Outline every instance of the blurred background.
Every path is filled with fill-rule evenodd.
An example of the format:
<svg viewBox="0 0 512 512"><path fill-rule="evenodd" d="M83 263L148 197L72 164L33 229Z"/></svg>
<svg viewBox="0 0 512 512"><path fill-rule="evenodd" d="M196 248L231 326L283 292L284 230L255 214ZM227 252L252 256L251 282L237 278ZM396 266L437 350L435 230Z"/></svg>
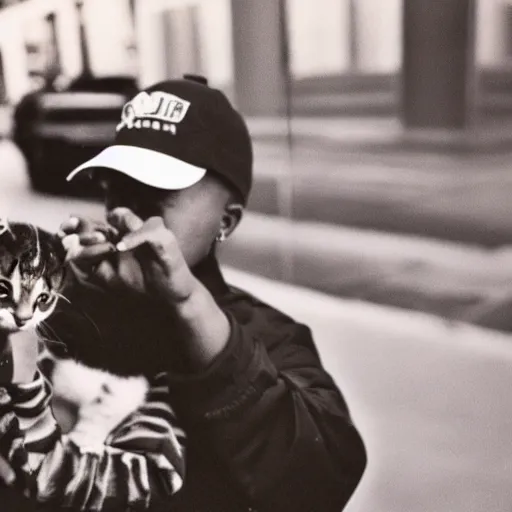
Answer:
<svg viewBox="0 0 512 512"><path fill-rule="evenodd" d="M54 229L70 214L103 215L95 190L85 184L65 186L62 178L70 168L103 149L112 139L122 105L137 89L163 79L194 73L208 76L211 85L222 89L245 115L255 144L255 184L248 211L237 234L222 249L221 258L231 278L314 326L324 362L343 386L370 449L370 468L351 506L350 511L509 511L512 504L512 410L508 390L512 382L512 171L512 0L82 0L22 0L0 2L0 209L3 214Z"/></svg>
<svg viewBox="0 0 512 512"><path fill-rule="evenodd" d="M223 253L226 262L239 268L340 296L349 296L508 328L507 321L495 312L490 320L488 311L507 294L512 267L504 269L502 254L512 238L508 153L512 148L512 3L505 0L455 0L431 2L419 0L215 0L204 1L138 0L27 0L4 2L0 17L0 99L3 103L4 130L11 133L28 166L28 174L35 188L51 193L62 187L65 171L101 149L110 140L123 102L136 88L185 73L206 74L212 85L223 89L246 116L255 142L255 186L244 228ZM76 93L47 96L39 101L26 94L40 90ZM12 124L13 108L19 108L21 122Z"/></svg>

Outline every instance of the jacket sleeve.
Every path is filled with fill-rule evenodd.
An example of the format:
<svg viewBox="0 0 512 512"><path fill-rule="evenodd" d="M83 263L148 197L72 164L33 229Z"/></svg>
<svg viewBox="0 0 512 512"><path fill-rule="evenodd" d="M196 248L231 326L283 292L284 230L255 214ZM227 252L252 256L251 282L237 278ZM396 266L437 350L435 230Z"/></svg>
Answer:
<svg viewBox="0 0 512 512"><path fill-rule="evenodd" d="M266 320L241 323L227 312L231 327L230 339L224 351L204 373L199 375L170 375L171 400L177 412L186 422L187 428L210 440L216 454L246 495L252 507L260 512L274 512L278 510L340 512L352 495L360 480L366 465L366 452L362 441L352 422L343 397L330 376L323 370L309 328L281 318L273 333L271 323L261 329Z"/></svg>
<svg viewBox="0 0 512 512"><path fill-rule="evenodd" d="M127 418L105 441L104 445L94 450L80 448L73 440L73 436L62 434L52 414L50 403L52 392L48 381L39 373L32 383L9 387L9 393L12 399L11 417L5 417L12 425L11 431L17 433L10 447L6 446L2 452L19 470L34 497L41 503L66 507L76 510L100 511L114 509L146 510L160 502L165 502L182 486L184 470L183 438L176 426L174 415L167 403L165 375L158 377L152 384L147 401L141 408Z"/></svg>

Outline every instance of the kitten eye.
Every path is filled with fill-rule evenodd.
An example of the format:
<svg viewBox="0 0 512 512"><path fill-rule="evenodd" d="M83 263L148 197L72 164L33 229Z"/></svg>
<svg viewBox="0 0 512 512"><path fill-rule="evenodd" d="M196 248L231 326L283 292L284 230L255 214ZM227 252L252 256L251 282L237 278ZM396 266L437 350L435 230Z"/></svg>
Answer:
<svg viewBox="0 0 512 512"><path fill-rule="evenodd" d="M49 301L51 297L50 296L48 293L43 293L39 295L38 299L37 299L40 304L47 304Z"/></svg>
<svg viewBox="0 0 512 512"><path fill-rule="evenodd" d="M0 282L0 299L6 299L11 297L11 292L12 292L11 288L8 284L4 282Z"/></svg>

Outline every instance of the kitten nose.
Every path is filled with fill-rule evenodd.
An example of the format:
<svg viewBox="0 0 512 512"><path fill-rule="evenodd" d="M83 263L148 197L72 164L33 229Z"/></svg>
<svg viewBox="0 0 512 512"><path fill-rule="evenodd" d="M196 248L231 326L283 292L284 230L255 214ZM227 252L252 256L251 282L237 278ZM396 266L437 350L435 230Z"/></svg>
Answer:
<svg viewBox="0 0 512 512"><path fill-rule="evenodd" d="M28 316L27 317L23 316L21 317L17 315L14 315L14 320L18 328L22 327L32 318Z"/></svg>

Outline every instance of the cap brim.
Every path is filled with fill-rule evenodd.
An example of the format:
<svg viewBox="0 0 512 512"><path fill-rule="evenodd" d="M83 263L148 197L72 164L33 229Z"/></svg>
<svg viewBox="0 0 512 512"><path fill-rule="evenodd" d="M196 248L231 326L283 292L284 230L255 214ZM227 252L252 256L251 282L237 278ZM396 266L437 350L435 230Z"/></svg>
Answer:
<svg viewBox="0 0 512 512"><path fill-rule="evenodd" d="M76 168L67 177L67 181L71 181L77 175L85 170L96 168L104 168L118 171L144 184L157 188L169 190L185 189L199 182L206 175L206 170L165 154L147 149L132 146L114 145L105 149L95 157Z"/></svg>

